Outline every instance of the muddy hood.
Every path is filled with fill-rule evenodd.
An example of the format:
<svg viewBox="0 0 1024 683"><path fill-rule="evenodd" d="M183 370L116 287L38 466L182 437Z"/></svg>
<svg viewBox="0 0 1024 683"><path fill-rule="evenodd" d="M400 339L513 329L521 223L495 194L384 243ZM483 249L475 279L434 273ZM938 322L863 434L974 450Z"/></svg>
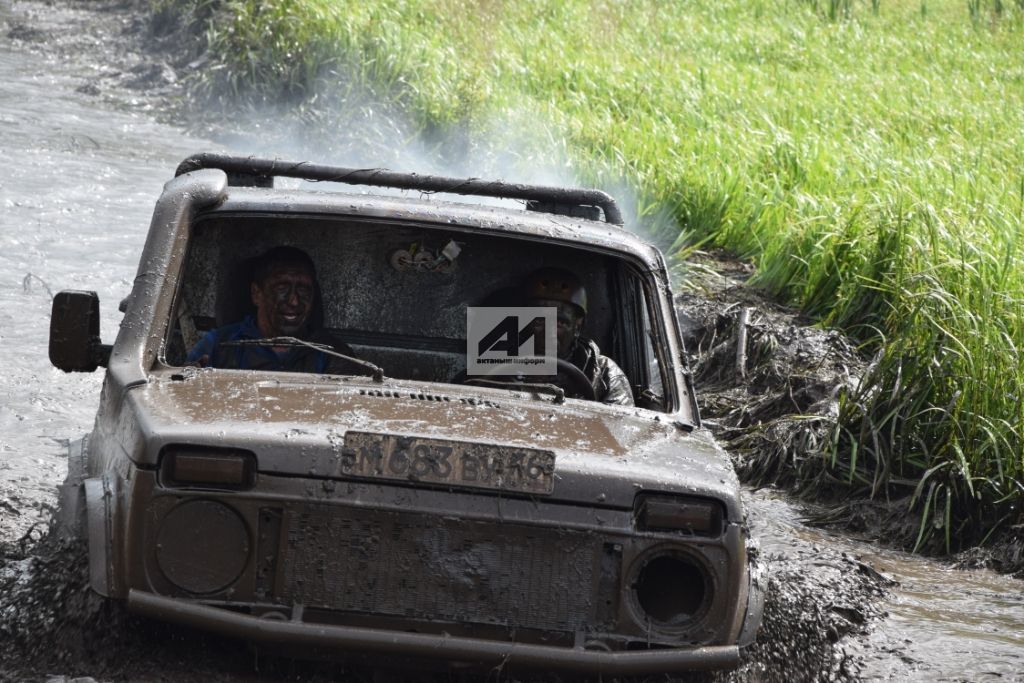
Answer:
<svg viewBox="0 0 1024 683"><path fill-rule="evenodd" d="M657 491L709 496L724 502L730 520L739 521L738 482L726 456L705 430L687 431L666 415L634 408L624 409L577 401L554 405L549 397L535 398L506 391L483 391L467 387L406 382L365 383L342 379L202 370L187 376L166 374L127 392L128 410L138 429L121 431L140 434L140 442L124 445L138 465L155 465L160 450L169 443L243 448L256 453L260 474L338 478L346 432L385 434L544 450L555 454L554 487L548 499L603 507L630 508L638 491Z"/></svg>

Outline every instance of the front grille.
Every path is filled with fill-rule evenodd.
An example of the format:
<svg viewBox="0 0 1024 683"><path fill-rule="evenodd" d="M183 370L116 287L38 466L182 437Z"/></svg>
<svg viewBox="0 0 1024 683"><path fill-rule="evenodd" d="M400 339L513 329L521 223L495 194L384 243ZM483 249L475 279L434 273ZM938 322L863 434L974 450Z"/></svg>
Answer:
<svg viewBox="0 0 1024 683"><path fill-rule="evenodd" d="M357 508L312 507L286 513L286 556L283 560L283 588L277 597L287 603L300 603L307 607L422 619L573 632L595 622L594 600L602 558L602 539L593 533L495 522L471 521L420 514L374 511L372 520Z"/></svg>

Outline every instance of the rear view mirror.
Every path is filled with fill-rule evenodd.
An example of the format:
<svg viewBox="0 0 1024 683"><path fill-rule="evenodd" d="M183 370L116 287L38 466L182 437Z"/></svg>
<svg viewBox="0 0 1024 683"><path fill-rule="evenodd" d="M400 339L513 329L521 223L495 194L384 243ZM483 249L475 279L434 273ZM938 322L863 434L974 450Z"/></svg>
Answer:
<svg viewBox="0 0 1024 683"><path fill-rule="evenodd" d="M99 298L95 292L87 291L61 291L54 298L52 307L49 346L49 359L54 366L66 372L92 372L100 366L106 367L109 359L111 347L101 343L99 332Z"/></svg>

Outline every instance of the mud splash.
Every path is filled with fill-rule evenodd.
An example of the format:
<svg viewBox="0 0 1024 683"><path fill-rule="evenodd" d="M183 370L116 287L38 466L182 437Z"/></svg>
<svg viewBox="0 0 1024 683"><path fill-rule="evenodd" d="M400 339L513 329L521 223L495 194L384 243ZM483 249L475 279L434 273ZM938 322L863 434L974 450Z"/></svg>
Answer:
<svg viewBox="0 0 1024 683"><path fill-rule="evenodd" d="M10 544L0 546L0 640L6 649L0 664L0 680L10 681L55 680L169 680L187 682L251 679L237 674L254 671L254 654L242 645L204 634L174 628L129 615L120 604L101 599L88 586L88 557L84 543L63 543L49 535L27 551Z"/></svg>
<svg viewBox="0 0 1024 683"><path fill-rule="evenodd" d="M387 671L388 664L359 662L354 666L294 661L260 652L241 643L134 617L117 604L97 597L88 587L87 553L82 543L64 544L51 535L27 549L10 544L0 547L0 637L6 644L6 654L0 666L1 680L34 680L46 672L60 671L66 675L119 680L159 679L180 681L221 680L309 680L313 681L374 679ZM720 682L857 681L863 658L838 645L852 634L867 635L870 624L879 617L878 598L883 595L889 582L865 565L844 554L809 545L802 550L765 558L769 569L769 599L761 635L739 671L707 677ZM451 680L449 673L393 672L387 680L426 681ZM485 681L566 680L547 676L523 678L501 674L460 676L464 682ZM655 680L690 680L686 677Z"/></svg>

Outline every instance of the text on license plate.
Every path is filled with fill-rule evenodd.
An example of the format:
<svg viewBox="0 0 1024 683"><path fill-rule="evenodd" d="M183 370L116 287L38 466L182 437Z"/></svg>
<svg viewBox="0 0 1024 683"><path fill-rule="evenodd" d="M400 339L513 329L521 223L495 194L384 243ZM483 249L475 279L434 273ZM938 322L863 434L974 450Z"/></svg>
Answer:
<svg viewBox="0 0 1024 683"><path fill-rule="evenodd" d="M536 494L551 494L554 486L554 452L495 445L359 432L346 432L341 461L341 473L345 475L504 490Z"/></svg>

